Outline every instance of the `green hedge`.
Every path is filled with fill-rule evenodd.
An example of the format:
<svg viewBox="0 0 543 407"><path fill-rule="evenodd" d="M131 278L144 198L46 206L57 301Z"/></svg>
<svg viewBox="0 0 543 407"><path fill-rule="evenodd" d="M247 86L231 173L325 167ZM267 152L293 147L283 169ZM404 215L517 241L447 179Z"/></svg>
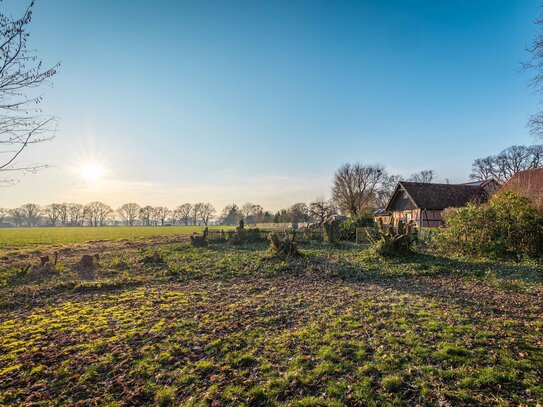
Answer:
<svg viewBox="0 0 543 407"><path fill-rule="evenodd" d="M356 241L356 227L371 227L375 226L375 222L371 213L363 213L356 216L352 216L340 223L338 231L338 236L339 240Z"/></svg>
<svg viewBox="0 0 543 407"><path fill-rule="evenodd" d="M439 236L442 249L467 254L489 256L541 256L543 243L543 214L533 207L527 198L509 192L498 194L492 197L488 203L480 205L470 204L466 207L447 211L445 215L445 228Z"/></svg>

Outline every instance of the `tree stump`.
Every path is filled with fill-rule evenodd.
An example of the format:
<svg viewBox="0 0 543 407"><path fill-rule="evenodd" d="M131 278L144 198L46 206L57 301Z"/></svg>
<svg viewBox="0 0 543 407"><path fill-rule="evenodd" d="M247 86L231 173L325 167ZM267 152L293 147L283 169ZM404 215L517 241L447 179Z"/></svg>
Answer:
<svg viewBox="0 0 543 407"><path fill-rule="evenodd" d="M86 267L93 267L94 265L95 260L97 261L99 260L99 256L98 254L92 255L84 254L86 255L82 255L82 257L79 263L80 263L81 266Z"/></svg>
<svg viewBox="0 0 543 407"><path fill-rule="evenodd" d="M45 267L46 264L51 262L50 261L49 256L40 256L40 265L41 267Z"/></svg>

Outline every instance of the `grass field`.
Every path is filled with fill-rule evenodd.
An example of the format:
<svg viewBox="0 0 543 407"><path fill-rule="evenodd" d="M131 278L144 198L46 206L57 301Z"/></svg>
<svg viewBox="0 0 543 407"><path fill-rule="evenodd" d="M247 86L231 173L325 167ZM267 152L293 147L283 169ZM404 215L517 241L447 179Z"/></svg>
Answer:
<svg viewBox="0 0 543 407"><path fill-rule="evenodd" d="M171 236L181 234L190 234L194 232L201 232L204 227L198 226L172 226L168 227L154 226L147 227L139 226L130 227L120 226L115 227L68 227L46 228L10 228L0 229L0 248L5 245L15 247L21 247L48 244L68 244L102 240L135 239L152 236ZM209 230L218 229L230 229L223 226L218 227L211 226Z"/></svg>
<svg viewBox="0 0 543 407"><path fill-rule="evenodd" d="M356 245L302 244L302 257L289 260L272 255L265 244L232 247L224 244L197 250L186 244L143 240L132 247L116 241L100 247L100 262L92 271L77 266L81 253L97 251L95 244L64 247L55 270L44 270L36 266L23 273L20 267L58 248L43 246L39 252L21 249L0 259L0 405L40 404L47 405L86 405L291 406L440 405L537 405L543 402L543 269L539 264L472 261L427 255L385 260ZM155 261L147 260L156 250L160 255Z"/></svg>

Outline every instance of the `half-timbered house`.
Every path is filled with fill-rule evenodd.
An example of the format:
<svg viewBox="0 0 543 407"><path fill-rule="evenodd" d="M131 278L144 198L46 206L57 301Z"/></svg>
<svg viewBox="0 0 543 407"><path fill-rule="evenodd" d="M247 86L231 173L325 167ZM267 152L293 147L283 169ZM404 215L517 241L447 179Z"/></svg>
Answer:
<svg viewBox="0 0 543 407"><path fill-rule="evenodd" d="M396 223L400 220L406 222L415 221L418 227L438 227L443 225L443 211L448 208L462 207L466 205L470 202L479 203L486 202L493 190L493 184L481 181L476 183L460 184L449 184L427 183L400 181L393 193L385 209L388 212L392 215L391 219Z"/></svg>

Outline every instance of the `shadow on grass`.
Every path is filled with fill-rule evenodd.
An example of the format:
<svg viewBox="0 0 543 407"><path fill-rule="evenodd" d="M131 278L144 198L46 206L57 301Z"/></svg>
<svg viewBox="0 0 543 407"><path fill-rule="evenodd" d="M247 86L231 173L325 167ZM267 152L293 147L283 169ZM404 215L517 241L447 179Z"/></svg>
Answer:
<svg viewBox="0 0 543 407"><path fill-rule="evenodd" d="M19 309L23 309L27 310L43 306L50 303L51 299L61 295L107 294L138 288L146 284L146 282L139 280L115 280L111 281L92 281L88 282L76 281L55 281L45 285L26 286L24 290L13 290L9 292L4 292L0 300L0 311L9 311Z"/></svg>
<svg viewBox="0 0 543 407"><path fill-rule="evenodd" d="M519 280L527 282L536 282L543 283L543 266L539 264L530 262L528 260L521 262L477 259L471 260L448 257L426 253L418 253L411 256L404 257L388 258L386 261L395 268L405 268L410 276L418 271L425 275L431 275L440 276L447 275L453 277L487 277L490 273L494 278L503 279Z"/></svg>
<svg viewBox="0 0 543 407"><path fill-rule="evenodd" d="M402 293L421 296L432 300L436 300L447 306L452 303L463 306L471 306L485 312L529 319L540 318L543 312L543 267L535 262L525 261L519 262L453 258L427 253L418 253L411 256L384 258L356 245L344 246L340 251L325 245L313 245L305 249L306 261L305 270L317 278L338 278L345 281L373 284Z"/></svg>
<svg viewBox="0 0 543 407"><path fill-rule="evenodd" d="M469 306L486 313L531 319L540 319L543 312L543 268L537 264L482 260L471 261L446 257L433 254L419 254L411 256L384 259L376 256L366 256L354 259L353 263L362 266L372 265L371 269L367 267L360 271L370 270L367 281L399 292L426 297L430 300L436 300L448 305L452 303L463 306Z"/></svg>
<svg viewBox="0 0 543 407"><path fill-rule="evenodd" d="M65 292L98 292L102 290L131 288L131 284L184 283L194 280L228 280L242 278L273 278L277 276L297 277L305 275L319 279L334 279L375 284L403 292L441 299L465 300L467 296L475 296L472 300L477 302L477 289L471 293L455 288L455 283L479 287L488 289L487 297L498 296L511 292L530 298L543 293L543 267L535 263L458 259L426 253L404 257L384 258L376 255L362 246L351 243L328 244L324 243L299 243L303 256L292 259L276 256L270 251L268 242L234 245L214 243L206 248L194 248L187 244L170 244L152 247L165 255L165 262L155 266L143 266L137 261L142 253L132 252L134 260L128 270L119 275L113 270L111 262L104 261L104 273L98 281L85 283L71 276L65 280L53 278L38 278L34 281L13 281L1 289L0 294L13 298L49 296ZM536 298L532 300L536 305L543 301Z"/></svg>

